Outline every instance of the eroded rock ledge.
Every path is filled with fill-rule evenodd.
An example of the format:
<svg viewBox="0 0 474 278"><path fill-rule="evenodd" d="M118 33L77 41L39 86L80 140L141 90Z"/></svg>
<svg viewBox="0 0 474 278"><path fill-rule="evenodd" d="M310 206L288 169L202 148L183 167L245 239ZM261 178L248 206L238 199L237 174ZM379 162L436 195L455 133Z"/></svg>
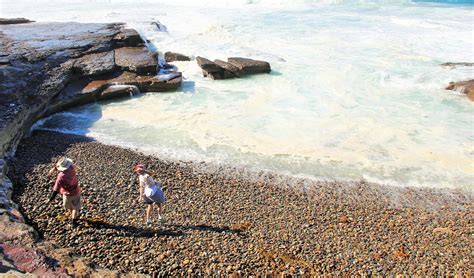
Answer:
<svg viewBox="0 0 474 278"><path fill-rule="evenodd" d="M53 275L57 276L78 275L98 275L89 266L79 264L80 271L74 268L66 271L62 268L51 269L46 265L50 258L46 251L39 251L36 241L38 236L34 229L26 224L15 203L11 200L12 192L12 182L6 177L7 165L5 158L13 152L21 138L28 132L34 122L48 115L71 107L105 99L114 98L137 92L159 92L173 90L180 86L182 78L181 73L168 69L162 72L157 63L156 54L148 51L145 42L135 30L127 29L120 23L109 24L59 23L33 23L26 19L0 19L0 107L0 243L0 266L6 266L5 272L16 275L27 272L37 275ZM73 266L79 261L69 255L69 264ZM55 250L50 245L41 250ZM24 257L33 258L24 263Z"/></svg>

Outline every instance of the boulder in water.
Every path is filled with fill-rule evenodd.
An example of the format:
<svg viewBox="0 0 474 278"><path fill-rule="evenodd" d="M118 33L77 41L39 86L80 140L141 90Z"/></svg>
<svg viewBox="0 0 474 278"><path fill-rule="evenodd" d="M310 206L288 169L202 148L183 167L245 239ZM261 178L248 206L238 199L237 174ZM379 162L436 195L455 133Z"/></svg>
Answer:
<svg viewBox="0 0 474 278"><path fill-rule="evenodd" d="M241 73L241 72L238 67L234 66L234 65L218 59L215 59L214 62L223 69L231 74L231 76L235 77L239 77Z"/></svg>
<svg viewBox="0 0 474 278"><path fill-rule="evenodd" d="M246 58L235 57L231 57L227 59L229 63L235 66L244 74L268 73L271 71L270 65L268 62L264 61L250 59Z"/></svg>
<svg viewBox="0 0 474 278"><path fill-rule="evenodd" d="M165 58L166 62L181 61L189 61L191 60L190 57L187 56L179 53L171 52L166 52L165 54Z"/></svg>
<svg viewBox="0 0 474 278"><path fill-rule="evenodd" d="M470 100L473 101L474 101L474 79L471 80L454 82L450 82L449 86L446 87L447 90L453 90L461 92L467 95Z"/></svg>

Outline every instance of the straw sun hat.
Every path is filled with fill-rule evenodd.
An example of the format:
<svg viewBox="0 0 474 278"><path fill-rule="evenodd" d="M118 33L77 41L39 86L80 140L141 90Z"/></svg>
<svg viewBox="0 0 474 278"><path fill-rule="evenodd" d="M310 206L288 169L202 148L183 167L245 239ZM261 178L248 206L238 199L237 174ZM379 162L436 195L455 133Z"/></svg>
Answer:
<svg viewBox="0 0 474 278"><path fill-rule="evenodd" d="M64 171L68 169L73 163L74 162L70 159L66 157L62 157L57 163L56 166L59 171Z"/></svg>

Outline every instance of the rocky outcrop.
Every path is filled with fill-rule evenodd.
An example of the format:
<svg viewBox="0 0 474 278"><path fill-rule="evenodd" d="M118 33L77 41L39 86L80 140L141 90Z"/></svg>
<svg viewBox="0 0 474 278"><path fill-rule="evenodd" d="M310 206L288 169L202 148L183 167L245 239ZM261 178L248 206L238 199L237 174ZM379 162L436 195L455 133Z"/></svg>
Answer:
<svg viewBox="0 0 474 278"><path fill-rule="evenodd" d="M471 80L454 82L450 82L449 86L446 87L447 90L453 90L458 91L462 93L466 94L471 101L474 101L474 79Z"/></svg>
<svg viewBox="0 0 474 278"><path fill-rule="evenodd" d="M4 159L0 159L0 242L5 243L19 244L29 246L33 244L37 239L37 233L32 227L26 224L22 215L18 210L18 205L12 202L11 198L13 191L12 183L6 175L7 171L7 166Z"/></svg>
<svg viewBox="0 0 474 278"><path fill-rule="evenodd" d="M144 42L136 31L123 28L121 24L83 24L71 22L67 23L34 23L15 25L4 25L0 26L0 81L0 129L3 133L0 137L0 153L13 149L17 142L35 121L51 112L101 99L97 92L90 94L83 94L81 85L76 92L71 90L77 82L87 84L93 81L110 79L110 75L120 76L125 72L131 72L126 79L119 80L121 85L131 85L145 91L161 91L177 89L181 81L181 74L176 72L155 76L157 72L157 59L143 46ZM123 95L110 93L111 88L103 95L109 97Z"/></svg>
<svg viewBox="0 0 474 278"><path fill-rule="evenodd" d="M268 62L256 60L245 58L240 58L236 57L228 58L228 62L223 61L217 59L213 62L208 59L198 56L196 60L199 66L202 68L204 77L209 77L213 79L226 79L238 77L245 75L264 73L269 73L271 70L270 66Z"/></svg>
<svg viewBox="0 0 474 278"><path fill-rule="evenodd" d="M185 55L179 53L171 52L165 52L165 54L164 54L166 62L181 61L190 61L191 59L191 58Z"/></svg>
<svg viewBox="0 0 474 278"><path fill-rule="evenodd" d="M125 96L139 91L146 92L157 92L173 90L181 86L182 74L172 67L167 67L166 71L157 75L157 62L155 54L149 52L144 46L144 42L136 31L123 28L122 24L85 24L69 22L67 23L35 23L0 25L0 112L0 178L0 248L1 270L11 274L15 275L24 271L45 276L62 276L63 272L56 273L54 268L44 268L42 263L49 260L37 251L37 234L33 228L26 224L18 207L12 200L12 184L5 174L7 166L3 157L8 157L15 149L19 141L38 119L71 107L96 101ZM22 258L27 257L35 258L33 266L24 268ZM89 276L101 275L90 267L87 274L77 274ZM117 272L109 273L103 274L117 276ZM76 275L66 268L68 275Z"/></svg>
<svg viewBox="0 0 474 278"><path fill-rule="evenodd" d="M452 68L461 67L470 67L474 66L474 63L466 62L449 62L441 64L442 67Z"/></svg>

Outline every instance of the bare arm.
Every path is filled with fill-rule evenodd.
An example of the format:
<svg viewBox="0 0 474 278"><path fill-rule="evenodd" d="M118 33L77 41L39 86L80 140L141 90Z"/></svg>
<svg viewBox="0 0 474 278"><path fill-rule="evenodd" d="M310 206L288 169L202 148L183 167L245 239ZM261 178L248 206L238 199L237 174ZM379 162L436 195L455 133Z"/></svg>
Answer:
<svg viewBox="0 0 474 278"><path fill-rule="evenodd" d="M48 172L48 176L49 176L53 175L56 171L57 169L55 164Z"/></svg>
<svg viewBox="0 0 474 278"><path fill-rule="evenodd" d="M144 189L142 186L140 186L139 191L139 200L142 200L143 199Z"/></svg>

